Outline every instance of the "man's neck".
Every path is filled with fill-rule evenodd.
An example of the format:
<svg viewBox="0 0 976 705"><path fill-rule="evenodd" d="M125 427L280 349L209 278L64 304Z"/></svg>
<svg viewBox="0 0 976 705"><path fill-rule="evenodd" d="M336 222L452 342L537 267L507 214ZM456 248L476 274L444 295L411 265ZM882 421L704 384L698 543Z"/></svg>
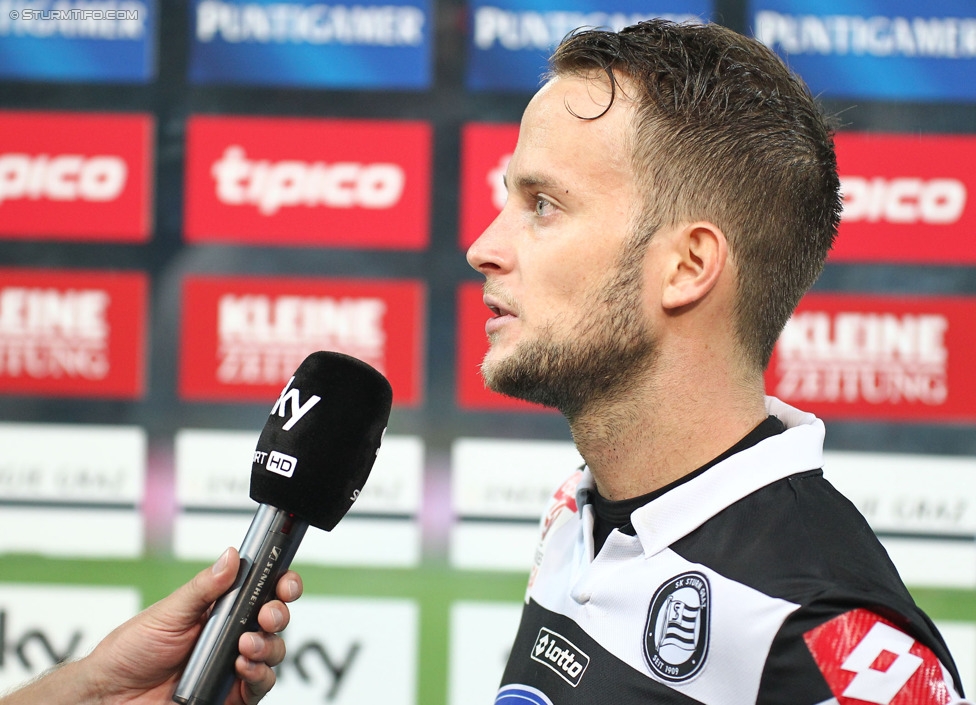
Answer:
<svg viewBox="0 0 976 705"><path fill-rule="evenodd" d="M732 385L727 382L707 388L692 388L681 395L664 395L652 384L636 385L630 397L594 404L569 422L577 448L593 475L599 492L605 499L618 500L643 495L666 485L693 471L735 444L759 424L766 416L762 384Z"/></svg>

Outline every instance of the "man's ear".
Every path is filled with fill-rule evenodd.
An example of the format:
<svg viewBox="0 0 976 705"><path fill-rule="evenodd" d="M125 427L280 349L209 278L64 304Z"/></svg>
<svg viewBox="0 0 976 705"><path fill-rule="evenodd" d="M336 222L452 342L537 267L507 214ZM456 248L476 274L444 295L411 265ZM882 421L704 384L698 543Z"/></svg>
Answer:
<svg viewBox="0 0 976 705"><path fill-rule="evenodd" d="M705 221L700 221L682 226L674 232L671 240L670 265L665 282L661 300L664 308L671 310L692 304L704 298L717 283L726 266L728 255L727 241L723 231L712 223Z"/></svg>

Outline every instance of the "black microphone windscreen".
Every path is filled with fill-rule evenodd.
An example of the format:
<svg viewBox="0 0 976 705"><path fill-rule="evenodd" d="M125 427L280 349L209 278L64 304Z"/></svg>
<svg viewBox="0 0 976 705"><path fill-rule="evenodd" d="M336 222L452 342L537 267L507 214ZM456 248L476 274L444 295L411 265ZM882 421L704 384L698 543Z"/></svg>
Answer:
<svg viewBox="0 0 976 705"><path fill-rule="evenodd" d="M256 447L251 473L250 496L255 501L285 510L321 529L331 530L353 505L370 473L388 421L392 402L392 389L384 376L360 359L334 352L315 352L303 361L273 407Z"/></svg>

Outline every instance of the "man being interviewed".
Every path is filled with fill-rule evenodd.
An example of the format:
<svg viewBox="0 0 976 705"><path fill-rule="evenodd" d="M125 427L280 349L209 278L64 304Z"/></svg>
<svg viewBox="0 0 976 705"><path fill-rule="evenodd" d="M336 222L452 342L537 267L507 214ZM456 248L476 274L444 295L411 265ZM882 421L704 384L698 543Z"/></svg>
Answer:
<svg viewBox="0 0 976 705"><path fill-rule="evenodd" d="M498 392L557 408L565 415L586 466L559 488L545 515L521 623L495 704L743 703L941 705L966 702L952 658L932 623L915 605L887 555L858 511L821 476L824 424L817 418L764 395L763 373L779 335L800 298L818 277L837 231L841 206L831 128L803 83L760 43L718 26L649 21L615 32L585 30L567 36L551 58L551 77L528 104L505 179L509 198L501 213L468 251L468 263L485 276L484 301L494 315L485 326L491 344L481 369L487 385Z"/></svg>

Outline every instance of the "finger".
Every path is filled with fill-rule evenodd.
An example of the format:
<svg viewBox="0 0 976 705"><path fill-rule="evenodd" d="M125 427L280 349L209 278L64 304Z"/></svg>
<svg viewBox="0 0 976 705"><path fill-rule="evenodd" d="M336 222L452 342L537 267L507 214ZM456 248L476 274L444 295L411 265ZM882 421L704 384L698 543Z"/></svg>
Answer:
<svg viewBox="0 0 976 705"><path fill-rule="evenodd" d="M272 600L261 607L258 616L258 625L266 632L271 633L280 632L286 628L290 620L290 610L284 603L279 600Z"/></svg>
<svg viewBox="0 0 976 705"><path fill-rule="evenodd" d="M188 628L196 624L202 615L209 609L213 602L232 586L237 574L240 561L236 549L228 548L211 567L206 568L198 573L188 582L150 608L151 614L164 615L169 627L174 628Z"/></svg>
<svg viewBox="0 0 976 705"><path fill-rule="evenodd" d="M277 635L251 632L241 635L239 642L239 651L246 659L252 662L262 662L273 667L278 665L284 660L286 653L286 646L284 640Z"/></svg>
<svg viewBox="0 0 976 705"><path fill-rule="evenodd" d="M240 692L245 705L256 705L272 688L276 681L276 676L271 667L264 663L251 661L241 655L235 662L235 670L238 677L242 680Z"/></svg>
<svg viewBox="0 0 976 705"><path fill-rule="evenodd" d="M282 576L277 585L276 590L277 597L284 602L292 602L298 599L303 593L303 583L301 577L297 572L289 570Z"/></svg>

